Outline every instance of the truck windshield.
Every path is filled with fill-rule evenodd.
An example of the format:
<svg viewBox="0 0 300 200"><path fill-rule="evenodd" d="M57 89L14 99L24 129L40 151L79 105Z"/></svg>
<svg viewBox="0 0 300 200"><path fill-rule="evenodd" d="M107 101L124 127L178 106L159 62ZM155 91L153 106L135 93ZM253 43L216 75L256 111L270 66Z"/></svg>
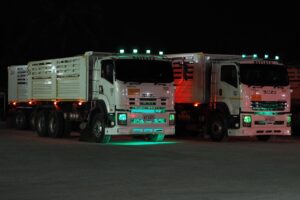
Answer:
<svg viewBox="0 0 300 200"><path fill-rule="evenodd" d="M283 65L261 64L241 64L240 67L240 82L246 84L246 85L263 86L286 86L289 84L287 70Z"/></svg>
<svg viewBox="0 0 300 200"><path fill-rule="evenodd" d="M169 83L173 82L173 76L172 67L171 63L166 61L148 60L139 60L125 59L115 60L116 78L116 79L121 81L128 82L137 82L160 83Z"/></svg>

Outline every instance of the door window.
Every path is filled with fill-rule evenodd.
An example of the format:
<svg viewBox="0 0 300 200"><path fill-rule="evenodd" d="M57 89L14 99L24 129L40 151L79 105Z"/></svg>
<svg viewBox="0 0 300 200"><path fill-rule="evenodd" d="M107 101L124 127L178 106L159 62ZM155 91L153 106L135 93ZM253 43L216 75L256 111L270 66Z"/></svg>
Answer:
<svg viewBox="0 0 300 200"><path fill-rule="evenodd" d="M221 68L221 81L223 81L235 87L237 87L237 71L235 66L233 65L223 65Z"/></svg>

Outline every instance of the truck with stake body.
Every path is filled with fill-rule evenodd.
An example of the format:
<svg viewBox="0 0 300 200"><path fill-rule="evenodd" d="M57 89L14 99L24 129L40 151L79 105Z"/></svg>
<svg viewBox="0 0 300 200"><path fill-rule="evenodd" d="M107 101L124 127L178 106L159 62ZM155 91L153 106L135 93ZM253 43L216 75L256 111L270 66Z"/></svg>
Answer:
<svg viewBox="0 0 300 200"><path fill-rule="evenodd" d="M127 54L123 51L119 53L86 52L82 55L72 57L34 61L30 62L26 65L8 67L8 100L10 107L10 115L13 119L13 124L16 128L23 129L31 127L42 137L47 136L57 138L68 136L74 125L78 125L81 140L92 140L96 142L109 142L113 135L145 135L150 141L162 141L165 135L173 135L175 131L174 87L171 62L162 55L141 54L136 52Z"/></svg>

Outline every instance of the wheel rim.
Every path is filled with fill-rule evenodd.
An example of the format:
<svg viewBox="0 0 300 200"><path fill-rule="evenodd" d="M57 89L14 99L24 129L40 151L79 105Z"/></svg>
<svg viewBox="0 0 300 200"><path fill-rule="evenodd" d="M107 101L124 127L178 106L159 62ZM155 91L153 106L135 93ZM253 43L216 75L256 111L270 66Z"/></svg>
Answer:
<svg viewBox="0 0 300 200"><path fill-rule="evenodd" d="M94 136L98 138L101 137L102 132L103 128L102 123L99 121L97 121L94 125L93 130L93 134L96 135Z"/></svg>
<svg viewBox="0 0 300 200"><path fill-rule="evenodd" d="M212 128L211 126L212 132L212 133L217 135L222 133L223 127L221 123L219 122L215 122L213 123L212 124Z"/></svg>

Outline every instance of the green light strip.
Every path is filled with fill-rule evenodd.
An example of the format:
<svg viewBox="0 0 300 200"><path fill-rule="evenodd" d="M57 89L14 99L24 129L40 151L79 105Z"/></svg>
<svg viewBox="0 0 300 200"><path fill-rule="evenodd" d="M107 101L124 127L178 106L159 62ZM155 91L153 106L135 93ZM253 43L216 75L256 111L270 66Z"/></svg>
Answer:
<svg viewBox="0 0 300 200"><path fill-rule="evenodd" d="M140 108L140 109L138 108L134 108L136 109L131 109L131 113L164 113L166 112L165 109L144 109Z"/></svg>
<svg viewBox="0 0 300 200"><path fill-rule="evenodd" d="M131 124L164 124L166 123L166 119L162 118L157 118L152 121L151 120L147 120L145 121L144 119L138 118L133 118L135 119L131 119Z"/></svg>
<svg viewBox="0 0 300 200"><path fill-rule="evenodd" d="M269 115L267 116L273 115L277 115L277 113L275 112L266 111L262 112L257 112L254 114L261 115Z"/></svg>

